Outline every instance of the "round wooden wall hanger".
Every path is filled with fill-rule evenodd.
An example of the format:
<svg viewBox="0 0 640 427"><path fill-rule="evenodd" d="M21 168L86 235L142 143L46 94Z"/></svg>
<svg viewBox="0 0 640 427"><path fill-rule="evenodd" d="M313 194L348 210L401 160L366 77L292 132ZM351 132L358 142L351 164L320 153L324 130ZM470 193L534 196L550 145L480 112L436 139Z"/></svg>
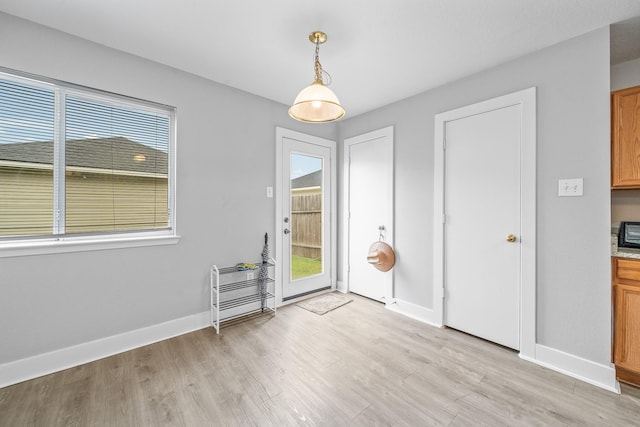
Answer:
<svg viewBox="0 0 640 427"><path fill-rule="evenodd" d="M369 251L367 258L368 263L372 264L376 268L381 271L385 272L390 270L394 266L395 262L395 254L392 248L387 243L380 241L376 241L370 246Z"/></svg>

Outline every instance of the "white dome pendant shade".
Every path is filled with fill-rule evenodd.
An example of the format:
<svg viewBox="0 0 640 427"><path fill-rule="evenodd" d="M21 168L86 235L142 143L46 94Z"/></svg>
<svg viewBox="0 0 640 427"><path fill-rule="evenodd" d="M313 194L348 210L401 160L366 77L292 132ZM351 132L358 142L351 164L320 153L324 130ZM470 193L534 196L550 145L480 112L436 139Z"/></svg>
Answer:
<svg viewBox="0 0 640 427"><path fill-rule="evenodd" d="M326 34L318 31L309 34L309 40L316 44L315 57L315 81L310 85L301 90L295 99L293 104L289 110L289 115L298 121L317 123L336 121L345 115L345 111L334 92L323 83L322 76L323 72L328 75L328 73L324 72L318 58L319 48L319 44L324 43L327 39Z"/></svg>
<svg viewBox="0 0 640 427"><path fill-rule="evenodd" d="M326 86L320 81L316 81L309 86L304 88L295 99L293 104L289 111L289 115L297 120L307 122L325 122L337 120L341 118L345 115L345 111L333 91Z"/></svg>

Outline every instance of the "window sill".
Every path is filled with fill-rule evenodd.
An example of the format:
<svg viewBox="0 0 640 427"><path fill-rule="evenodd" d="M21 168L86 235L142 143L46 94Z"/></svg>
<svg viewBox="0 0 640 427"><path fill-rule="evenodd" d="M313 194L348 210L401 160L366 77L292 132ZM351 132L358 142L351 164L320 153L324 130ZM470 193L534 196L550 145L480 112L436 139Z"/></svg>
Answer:
<svg viewBox="0 0 640 427"><path fill-rule="evenodd" d="M141 235L135 236L110 237L94 236L90 238L69 238L14 242L8 242L0 243L0 258L14 257L35 255L79 252L153 246L174 245L178 243L180 236L174 235Z"/></svg>

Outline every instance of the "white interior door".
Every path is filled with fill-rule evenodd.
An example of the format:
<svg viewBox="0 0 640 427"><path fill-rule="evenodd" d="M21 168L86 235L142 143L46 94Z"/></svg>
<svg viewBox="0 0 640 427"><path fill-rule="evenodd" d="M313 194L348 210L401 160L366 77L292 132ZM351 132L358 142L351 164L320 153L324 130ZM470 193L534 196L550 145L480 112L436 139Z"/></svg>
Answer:
<svg viewBox="0 0 640 427"><path fill-rule="evenodd" d="M350 291L378 301L389 302L392 296L393 282L393 269L382 273L367 262L368 247L379 239L381 233L385 242L393 246L393 128L389 127L345 140L345 162L347 166L345 172L345 185L348 210L347 215L348 230L346 234L348 249L346 280Z"/></svg>
<svg viewBox="0 0 640 427"><path fill-rule="evenodd" d="M276 231L279 235L278 248L276 252L278 257L280 277L282 285L281 300L284 301L334 286L335 232L335 204L334 200L335 172L333 161L335 150L335 142L290 131L281 130L278 135L279 167L280 180L277 189L277 222Z"/></svg>
<svg viewBox="0 0 640 427"><path fill-rule="evenodd" d="M520 221L520 161L521 109L518 104L446 122L445 130L445 156L444 209L446 217L444 229L445 247L444 261L445 293L444 312L446 325L515 349L519 349L520 313L521 228Z"/></svg>

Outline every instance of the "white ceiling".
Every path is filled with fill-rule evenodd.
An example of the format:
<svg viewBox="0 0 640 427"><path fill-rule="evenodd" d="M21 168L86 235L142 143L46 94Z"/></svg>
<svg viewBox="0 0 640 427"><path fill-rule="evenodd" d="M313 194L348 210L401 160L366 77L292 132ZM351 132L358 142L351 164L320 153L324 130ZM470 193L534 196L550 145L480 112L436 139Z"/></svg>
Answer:
<svg viewBox="0 0 640 427"><path fill-rule="evenodd" d="M640 16L640 0L326 0L317 2L294 0L0 0L0 10L89 40L159 62L285 104L290 104L299 90L313 81L313 45L307 40L310 31L319 30L328 33L328 41L319 49L322 66L334 77L332 86L347 111L348 118L488 68L525 54L607 25ZM613 27L614 40L621 40L612 47L612 63L640 57L640 21L636 19L631 23Z"/></svg>

